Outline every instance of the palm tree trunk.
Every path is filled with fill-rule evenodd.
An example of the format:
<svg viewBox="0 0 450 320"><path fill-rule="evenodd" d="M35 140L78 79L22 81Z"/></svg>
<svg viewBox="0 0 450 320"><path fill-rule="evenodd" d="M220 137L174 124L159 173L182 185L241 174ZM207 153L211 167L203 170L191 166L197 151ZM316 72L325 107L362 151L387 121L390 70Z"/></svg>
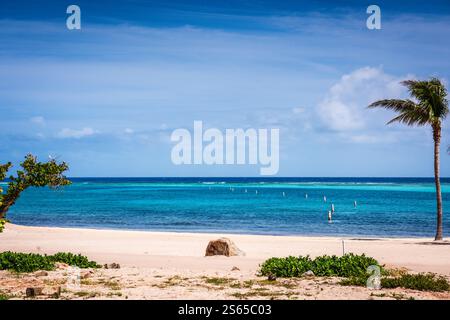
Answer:
<svg viewBox="0 0 450 320"><path fill-rule="evenodd" d="M440 167L439 169L440 162L439 157L440 159L440 150L441 128L439 124L433 126L434 150L434 170L436 190L437 210L437 226L435 240L443 240L442 213L442 200L440 180L439 175L440 177Z"/></svg>

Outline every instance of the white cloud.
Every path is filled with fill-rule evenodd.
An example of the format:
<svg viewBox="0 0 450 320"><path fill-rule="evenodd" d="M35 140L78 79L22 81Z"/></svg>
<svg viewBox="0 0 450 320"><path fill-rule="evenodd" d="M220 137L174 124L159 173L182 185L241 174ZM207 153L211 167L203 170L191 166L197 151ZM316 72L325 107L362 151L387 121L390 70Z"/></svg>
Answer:
<svg viewBox="0 0 450 320"><path fill-rule="evenodd" d="M65 128L58 132L57 137L62 138L72 138L79 139L84 137L91 136L99 132L89 127L86 127L79 130L73 129Z"/></svg>
<svg viewBox="0 0 450 320"><path fill-rule="evenodd" d="M126 128L124 131L125 134L133 134L134 132L134 130L130 128Z"/></svg>
<svg viewBox="0 0 450 320"><path fill-rule="evenodd" d="M297 108L293 108L292 111L294 114L301 114L305 112L305 108L299 107L295 107Z"/></svg>
<svg viewBox="0 0 450 320"><path fill-rule="evenodd" d="M336 131L353 131L367 128L374 119L374 113L371 113L365 108L371 103L377 100L385 98L400 98L404 95L406 91L400 82L407 77L397 77L387 74L380 68L364 67L342 76L340 80L329 89L325 97L318 105L318 115L326 127ZM383 119L379 123L384 124Z"/></svg>
<svg viewBox="0 0 450 320"><path fill-rule="evenodd" d="M45 125L45 118L41 116L35 116L30 119L31 122L38 125Z"/></svg>

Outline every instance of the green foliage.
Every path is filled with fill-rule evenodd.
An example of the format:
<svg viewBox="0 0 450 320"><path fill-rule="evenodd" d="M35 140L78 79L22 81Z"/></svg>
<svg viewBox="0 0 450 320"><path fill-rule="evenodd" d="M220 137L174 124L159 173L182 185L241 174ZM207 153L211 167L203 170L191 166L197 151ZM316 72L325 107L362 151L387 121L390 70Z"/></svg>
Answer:
<svg viewBox="0 0 450 320"><path fill-rule="evenodd" d="M381 278L381 286L384 288L395 288L399 287L416 290L425 291L434 291L439 292L446 291L450 291L450 285L446 279L441 276L437 276L431 273L425 274L405 274L399 277L391 278Z"/></svg>
<svg viewBox="0 0 450 320"><path fill-rule="evenodd" d="M366 286L367 280L369 276L370 275L362 275L358 276L354 276L344 279L339 282L340 285L347 286Z"/></svg>
<svg viewBox="0 0 450 320"><path fill-rule="evenodd" d="M404 273L399 276L393 277L381 277L381 287L384 288L399 288L397 287L422 291L436 291L434 292L450 291L450 285L446 279L441 276L437 276L431 273L425 274L410 274ZM346 286L366 286L367 276L360 276L358 277L352 277L342 280L339 284Z"/></svg>
<svg viewBox="0 0 450 320"><path fill-rule="evenodd" d="M291 256L286 258L271 258L267 260L261 265L260 272L263 276L273 275L279 277L299 277L309 270L313 271L316 276L327 276L352 277L366 276L366 270L371 265L379 265L375 259L362 255L347 254L341 257L335 256L331 256L325 255L312 259L308 256L295 257Z"/></svg>
<svg viewBox="0 0 450 320"><path fill-rule="evenodd" d="M4 300L8 300L9 298L9 296L1 292L0 293L0 301Z"/></svg>
<svg viewBox="0 0 450 320"><path fill-rule="evenodd" d="M31 187L43 187L47 186L54 188L70 184L70 181L62 174L68 169L68 165L64 162L58 163L53 159L45 163L38 162L36 157L30 154L28 154L23 162L20 164L23 170L18 170L16 176L10 176L9 178L8 189L4 195L2 190L0 193L0 218L4 218L7 211L15 202L26 188ZM4 180L8 171L11 167L11 163L0 165L0 181Z"/></svg>
<svg viewBox="0 0 450 320"><path fill-rule="evenodd" d="M9 161L7 164L1 165L0 166L0 181L2 181L5 179L7 172L12 165ZM3 190L0 186L0 206L2 206L3 194ZM0 228L0 232L1 232L3 228L1 225Z"/></svg>
<svg viewBox="0 0 450 320"><path fill-rule="evenodd" d="M87 257L80 254L74 255L76 254L70 253L60 252L48 257L55 262L58 262L65 263L72 266L76 266L80 268L98 268L102 266L93 261L89 261Z"/></svg>
<svg viewBox="0 0 450 320"><path fill-rule="evenodd" d="M96 268L101 267L96 262L90 261L84 256L79 255L75 255L71 253L58 253L54 255L44 255L29 253L18 253L9 251L0 253L0 270L11 270L17 272L33 272L39 270L45 270L49 271L55 269L55 263L58 262L65 263L69 265L81 268Z"/></svg>
<svg viewBox="0 0 450 320"><path fill-rule="evenodd" d="M6 177L6 175L9 169L12 165L9 161L7 164L1 165L0 166L0 181L5 179Z"/></svg>
<svg viewBox="0 0 450 320"><path fill-rule="evenodd" d="M18 272L32 272L38 270L53 270L55 267L53 261L48 258L50 257L31 253L17 253L8 251L6 252L0 253L0 270L12 270Z"/></svg>
<svg viewBox="0 0 450 320"><path fill-rule="evenodd" d="M401 83L408 88L410 95L417 101L410 100L392 99L388 99L377 101L371 104L369 108L380 107L398 112L398 116L389 121L388 124L395 122L403 123L410 126L415 125L421 126L428 124L432 126L437 126L440 128L442 120L444 120L449 113L448 102L446 99L447 94L447 90L440 80L435 77L427 81L408 80Z"/></svg>
<svg viewBox="0 0 450 320"><path fill-rule="evenodd" d="M1 219L0 217L0 233L2 232L7 221L5 219Z"/></svg>

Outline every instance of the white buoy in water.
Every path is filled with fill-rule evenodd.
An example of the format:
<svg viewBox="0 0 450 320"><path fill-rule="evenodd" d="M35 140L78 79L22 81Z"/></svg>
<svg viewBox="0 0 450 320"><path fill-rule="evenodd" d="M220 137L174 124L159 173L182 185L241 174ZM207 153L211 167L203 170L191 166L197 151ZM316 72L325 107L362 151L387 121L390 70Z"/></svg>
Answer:
<svg viewBox="0 0 450 320"><path fill-rule="evenodd" d="M323 197L324 202L328 201L327 200L326 196Z"/></svg>
<svg viewBox="0 0 450 320"><path fill-rule="evenodd" d="M354 207L357 207L357 201L355 199L354 203Z"/></svg>
<svg viewBox="0 0 450 320"><path fill-rule="evenodd" d="M335 204L331 204L331 211L333 214L335 210L334 205Z"/></svg>
<svg viewBox="0 0 450 320"><path fill-rule="evenodd" d="M257 191L256 189L255 194L258 194L258 190Z"/></svg>
<svg viewBox="0 0 450 320"><path fill-rule="evenodd" d="M332 219L332 212L330 211L328 211L328 221L330 221L331 223Z"/></svg>
<svg viewBox="0 0 450 320"><path fill-rule="evenodd" d="M246 188L245 191L246 194L248 192Z"/></svg>
<svg viewBox="0 0 450 320"><path fill-rule="evenodd" d="M307 199L308 198L308 194L305 194L305 198Z"/></svg>
<svg viewBox="0 0 450 320"><path fill-rule="evenodd" d="M283 193L283 197L285 197L286 196L284 191Z"/></svg>

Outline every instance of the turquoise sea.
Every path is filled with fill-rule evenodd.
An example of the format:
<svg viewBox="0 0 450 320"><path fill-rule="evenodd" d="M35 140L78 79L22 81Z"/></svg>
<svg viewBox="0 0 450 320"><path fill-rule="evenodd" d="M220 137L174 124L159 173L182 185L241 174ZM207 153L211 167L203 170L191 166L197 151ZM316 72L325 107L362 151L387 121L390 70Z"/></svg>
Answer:
<svg viewBox="0 0 450 320"><path fill-rule="evenodd" d="M123 229L192 232L236 233L283 235L319 235L381 237L433 237L436 225L434 180L427 178L72 178L73 184L60 190L40 189L27 189L7 215L12 222L22 225ZM444 211L444 234L450 236L450 179L444 177L442 184ZM336 207L332 223L328 223L327 214L332 204Z"/></svg>

